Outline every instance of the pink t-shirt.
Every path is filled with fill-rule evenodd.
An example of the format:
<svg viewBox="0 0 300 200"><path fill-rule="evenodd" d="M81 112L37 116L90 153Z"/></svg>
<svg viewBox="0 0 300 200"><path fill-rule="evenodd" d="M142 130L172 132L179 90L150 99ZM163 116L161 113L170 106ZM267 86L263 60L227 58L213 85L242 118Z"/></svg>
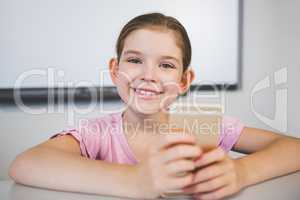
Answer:
<svg viewBox="0 0 300 200"><path fill-rule="evenodd" d="M91 159L98 160L102 160L115 163L126 164L137 164L138 162L129 145L126 137L123 132L122 117L122 112L117 112L119 113L114 113L94 119L80 120L78 128L70 128L66 129L61 132L54 135L50 138L67 134L70 134L74 137L79 141L81 151L81 155ZM223 116L222 120L220 138L219 136L218 146L222 148L226 152L230 151L233 146L237 141L242 130L244 126L241 121L233 117Z"/></svg>

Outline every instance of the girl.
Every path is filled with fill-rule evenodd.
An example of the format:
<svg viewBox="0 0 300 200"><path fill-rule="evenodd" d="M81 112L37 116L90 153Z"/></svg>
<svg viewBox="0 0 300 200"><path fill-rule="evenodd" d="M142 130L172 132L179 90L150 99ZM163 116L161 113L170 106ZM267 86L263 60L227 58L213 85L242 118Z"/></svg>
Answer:
<svg viewBox="0 0 300 200"><path fill-rule="evenodd" d="M186 134L158 134L155 124L159 124L167 118L167 108L181 94L185 94L194 78L194 73L189 67L191 56L191 45L185 29L175 18L158 13L151 13L136 17L127 23L120 32L116 47L117 57L110 60L109 64L111 79L116 86L121 99L128 105L123 112L111 114L97 119L82 121L77 129L69 129L55 135L48 140L24 152L16 157L10 168L9 174L16 182L28 185L67 191L71 191L128 197L140 199L152 199L162 196L169 191L177 190L181 194L191 195L196 199L220 199L238 192L246 187L274 177L283 175L300 169L300 159L295 159L300 153L300 143L299 139L294 138L259 129L244 126L239 120L223 116L218 147L208 152L204 152L197 144L194 136ZM239 159L232 159L226 153L230 150L250 154ZM181 177L177 174L182 172L186 172Z"/></svg>

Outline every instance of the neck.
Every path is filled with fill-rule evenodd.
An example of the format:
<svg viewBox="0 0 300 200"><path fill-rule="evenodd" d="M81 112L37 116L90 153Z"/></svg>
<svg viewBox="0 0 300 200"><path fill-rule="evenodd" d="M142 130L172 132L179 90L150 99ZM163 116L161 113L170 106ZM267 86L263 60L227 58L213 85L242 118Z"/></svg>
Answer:
<svg viewBox="0 0 300 200"><path fill-rule="evenodd" d="M123 116L123 120L124 128L128 131L134 131L142 133L155 133L161 124L167 121L168 117L168 114L164 112L159 112L152 114L148 114L138 113L130 108L129 106L124 112L122 118Z"/></svg>

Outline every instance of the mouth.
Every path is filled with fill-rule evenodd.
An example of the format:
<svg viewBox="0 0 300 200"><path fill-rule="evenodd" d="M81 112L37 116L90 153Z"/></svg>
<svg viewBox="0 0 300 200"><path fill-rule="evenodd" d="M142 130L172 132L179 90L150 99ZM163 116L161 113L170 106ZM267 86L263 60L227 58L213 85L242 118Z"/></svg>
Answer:
<svg viewBox="0 0 300 200"><path fill-rule="evenodd" d="M160 91L157 91L149 89L136 88L132 88L135 94L139 97L143 99L151 99L156 98L164 92Z"/></svg>

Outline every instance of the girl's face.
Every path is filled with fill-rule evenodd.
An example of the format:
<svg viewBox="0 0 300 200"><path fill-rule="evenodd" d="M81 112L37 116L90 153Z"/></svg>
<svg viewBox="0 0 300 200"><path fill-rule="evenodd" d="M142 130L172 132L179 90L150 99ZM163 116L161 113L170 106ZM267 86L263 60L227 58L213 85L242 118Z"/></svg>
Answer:
<svg viewBox="0 0 300 200"><path fill-rule="evenodd" d="M166 109L174 100L175 102L177 96L187 91L194 77L193 71L189 69L183 74L183 69L181 49L177 46L175 36L172 31L163 31L147 29L140 29L130 33L125 40L123 50L119 62L115 59L111 59L110 64L110 71L112 80L117 87L120 96L125 103L132 109L140 113L149 114L153 114Z"/></svg>

